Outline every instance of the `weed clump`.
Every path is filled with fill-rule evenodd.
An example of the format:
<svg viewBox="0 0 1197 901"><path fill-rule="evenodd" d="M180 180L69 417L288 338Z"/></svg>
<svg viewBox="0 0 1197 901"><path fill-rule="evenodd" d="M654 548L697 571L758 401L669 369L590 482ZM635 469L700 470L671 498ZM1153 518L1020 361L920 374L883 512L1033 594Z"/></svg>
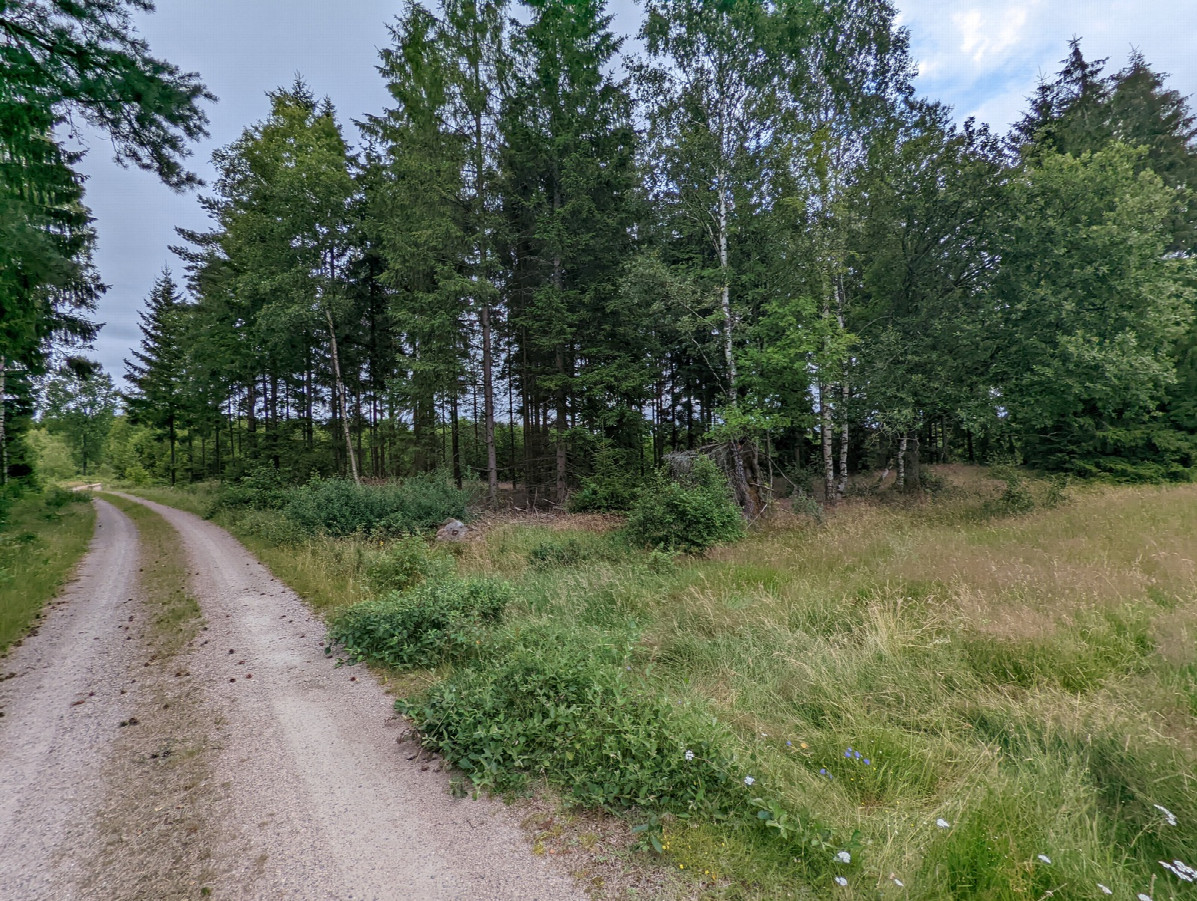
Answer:
<svg viewBox="0 0 1197 901"><path fill-rule="evenodd" d="M252 474L235 485L224 489L216 505L216 510L243 511L276 511L302 535L322 534L334 537L343 537L357 533L384 536L408 535L431 530L450 518L464 519L472 495L433 475L415 477L399 483L383 485L360 485L344 480L315 480L303 486L287 487L279 484L278 477L267 472Z"/></svg>
<svg viewBox="0 0 1197 901"><path fill-rule="evenodd" d="M392 593L379 599L363 602L347 608L333 619L329 632L330 643L343 645L350 660L375 662L401 669L434 666L478 648L487 628L499 620L513 593L509 583L492 579L461 579L454 577L421 583L409 591Z"/></svg>
<svg viewBox="0 0 1197 901"><path fill-rule="evenodd" d="M417 536L407 536L389 544L383 552L373 557L365 566L364 573L366 583L372 591L378 594L404 591L424 581L451 576L454 568L451 558L431 553L425 541Z"/></svg>
<svg viewBox="0 0 1197 901"><path fill-rule="evenodd" d="M634 682L623 668L603 658L603 653L546 633L539 641L527 636L484 665L461 667L418 699L397 702L397 708L415 721L425 745L436 749L482 788L520 789L540 775L568 790L579 803L617 809L641 807L677 812L699 811L719 817L733 793L744 794L733 756L726 751L732 741L723 728Z"/></svg>
<svg viewBox="0 0 1197 901"><path fill-rule="evenodd" d="M628 537L635 544L662 549L697 553L719 544L733 542L745 536L745 525L726 478L707 457L698 457L689 472L673 481L660 475L647 487L631 510L626 528Z"/></svg>

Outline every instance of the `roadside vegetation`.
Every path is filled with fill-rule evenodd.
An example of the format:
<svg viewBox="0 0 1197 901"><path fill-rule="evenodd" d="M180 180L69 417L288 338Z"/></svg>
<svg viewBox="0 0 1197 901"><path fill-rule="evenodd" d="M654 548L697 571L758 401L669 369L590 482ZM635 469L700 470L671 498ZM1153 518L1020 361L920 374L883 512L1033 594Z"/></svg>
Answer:
<svg viewBox="0 0 1197 901"><path fill-rule="evenodd" d="M1186 866L1197 860L1197 757L1193 739L1197 713L1197 487L1064 487L1019 474L950 467L928 474L937 492L920 500L891 491L845 504L825 520L779 512L741 541L689 556L646 546L623 529L573 527L565 515L545 524L490 520L483 534L459 545L429 545L421 538L268 536L267 517L284 527L281 512L260 512L252 533L275 548L274 572L293 585L311 584L317 568L334 654L383 666L427 746L440 752L479 788L518 792L549 785L570 804L623 816L647 852L705 898L859 897L948 898L1100 898L1106 886L1119 897L1192 897ZM226 509L216 518L247 527Z"/></svg>
<svg viewBox="0 0 1197 901"><path fill-rule="evenodd" d="M43 606L57 595L85 552L93 534L95 515L89 495L52 487L44 492L23 485L23 491L11 490L0 495L0 655L25 636L40 617Z"/></svg>

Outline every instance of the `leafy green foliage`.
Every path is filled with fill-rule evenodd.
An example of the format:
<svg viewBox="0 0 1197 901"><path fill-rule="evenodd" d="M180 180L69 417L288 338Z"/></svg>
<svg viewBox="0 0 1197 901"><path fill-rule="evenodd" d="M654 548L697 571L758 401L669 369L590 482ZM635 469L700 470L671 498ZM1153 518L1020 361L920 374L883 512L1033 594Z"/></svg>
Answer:
<svg viewBox="0 0 1197 901"><path fill-rule="evenodd" d="M582 803L613 808L640 806L676 812L700 811L712 815L726 809L729 798L743 795L726 730L695 709L682 708L627 677L611 649L594 651L569 636L547 633L522 636L517 645L496 650L482 665L460 667L416 701L399 701L397 707L416 722L425 744L436 749L480 786L501 789L520 788L542 774Z"/></svg>
<svg viewBox="0 0 1197 901"><path fill-rule="evenodd" d="M364 572L366 583L376 593L404 591L426 580L442 579L452 574L454 565L451 557L432 553L424 539L417 536L407 536L386 545L385 550L369 561Z"/></svg>
<svg viewBox="0 0 1197 901"><path fill-rule="evenodd" d="M342 645L351 659L378 662L401 669L431 666L476 650L487 628L499 620L513 593L510 584L499 580L481 579L466 580L451 577L421 583L406 592L397 592L347 608L333 619L329 631L330 642Z"/></svg>
<svg viewBox="0 0 1197 901"><path fill-rule="evenodd" d="M375 486L361 486L345 480L316 481L287 491L283 514L300 527L314 533L342 536L357 532L396 535L424 531L438 526L450 518L465 518L470 494L433 475L412 477L400 483Z"/></svg>
<svg viewBox="0 0 1197 901"><path fill-rule="evenodd" d="M627 535L637 545L699 553L715 545L737 540L745 534L744 521L725 477L708 457L700 456L689 473L679 481L660 476L646 488L630 512L627 527Z"/></svg>

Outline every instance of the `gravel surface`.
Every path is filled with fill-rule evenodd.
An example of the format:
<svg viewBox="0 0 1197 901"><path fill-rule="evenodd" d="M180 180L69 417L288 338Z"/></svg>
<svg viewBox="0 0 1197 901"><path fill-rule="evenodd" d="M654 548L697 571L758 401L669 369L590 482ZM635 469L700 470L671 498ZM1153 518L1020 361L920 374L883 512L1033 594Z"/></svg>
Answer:
<svg viewBox="0 0 1197 901"><path fill-rule="evenodd" d="M38 630L0 662L5 675L16 674L0 683L0 706L6 714L0 721L0 896L9 899L75 898L72 887L81 877L81 862L76 850L86 842L95 811L101 806L105 790L97 778L117 733L117 722L130 716L136 701L125 690L136 664L135 642L124 642L122 627L140 606L134 597L138 566L136 529L126 517L104 501L97 501L97 530L75 580L55 603L46 608Z"/></svg>
<svg viewBox="0 0 1197 901"><path fill-rule="evenodd" d="M585 894L555 862L532 854L516 813L499 802L451 798L446 774L416 746L379 683L362 667L336 668L323 654L324 625L224 530L193 515L146 502L178 529L187 552L192 591L201 604L207 630L145 688L130 681L146 674L134 642L111 638L128 617L137 567L135 530L119 512L101 501L97 540L63 603L49 612L39 634L12 653L3 668L20 674L0 684L0 864L0 893L5 899L78 898L70 886L87 886L84 896L153 898L154 887L94 870L114 867L139 873L154 868L141 858L121 859L119 836L173 827L162 848L170 852L173 883L158 896L244 899L573 899ZM162 684L176 669L187 676L162 724L175 748L193 747L201 764L123 804L122 787L104 781L139 779L156 738L128 739L113 723L139 709L161 708ZM96 841L108 834L105 854L85 853L76 844ZM182 854L179 842L202 846L202 853Z"/></svg>

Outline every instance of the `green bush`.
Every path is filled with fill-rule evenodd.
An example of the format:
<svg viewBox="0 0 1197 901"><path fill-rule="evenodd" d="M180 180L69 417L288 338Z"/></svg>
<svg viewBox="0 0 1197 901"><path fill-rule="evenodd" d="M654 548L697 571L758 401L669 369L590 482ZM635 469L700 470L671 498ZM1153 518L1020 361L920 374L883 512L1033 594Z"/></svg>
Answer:
<svg viewBox="0 0 1197 901"><path fill-rule="evenodd" d="M487 626L498 621L513 594L511 586L503 581L488 579L464 580L453 577L421 583L411 590L350 606L333 620L329 631L330 643L343 645L348 656L355 661L369 660L402 669L433 666L478 647Z"/></svg>
<svg viewBox="0 0 1197 901"><path fill-rule="evenodd" d="M288 519L310 532L343 537L357 532L390 535L412 534L434 528L450 518L464 519L470 497L468 492L457 489L447 481L430 475L409 479L401 483L373 486L359 485L343 480L315 481L307 485L289 490L283 512Z"/></svg>
<svg viewBox="0 0 1197 901"><path fill-rule="evenodd" d="M502 790L523 788L531 778L543 777L569 791L580 803L611 808L642 807L682 813L698 809L718 817L735 797L742 803L745 789L732 756L724 749L733 746L728 732L708 717L652 694L626 676L623 667L602 658L602 653L560 636L545 635L538 641L530 636L479 665L461 667L416 700L399 700L396 708L413 719L425 743L466 773L477 786Z"/></svg>
<svg viewBox="0 0 1197 901"><path fill-rule="evenodd" d="M51 487L44 492L43 502L46 509L52 511L59 510L73 503L89 502L91 498L90 494L81 491L75 492L59 487Z"/></svg>
<svg viewBox="0 0 1197 901"><path fill-rule="evenodd" d="M594 474L582 480L580 489L569 498L569 508L571 512L588 513L624 512L632 507L643 484L640 467L627 453L606 446L596 453Z"/></svg>
<svg viewBox="0 0 1197 901"><path fill-rule="evenodd" d="M613 542L608 535L591 535L581 536L571 535L567 537L556 537L546 538L531 548L528 554L528 562L533 569L542 569L574 566L597 561L616 561L625 560L629 549L625 546L620 547L621 542Z"/></svg>
<svg viewBox="0 0 1197 901"><path fill-rule="evenodd" d="M626 532L633 543L644 546L689 552L700 552L712 546L737 540L745 534L744 521L725 477L707 457L698 457L692 469L681 481L668 480L662 475L644 491L630 512Z"/></svg>
<svg viewBox="0 0 1197 901"><path fill-rule="evenodd" d="M365 567L365 580L372 591L379 594L406 590L428 579L448 577L452 575L453 563L449 558L431 553L427 543L417 536L408 536L391 543L386 549L369 560Z"/></svg>

